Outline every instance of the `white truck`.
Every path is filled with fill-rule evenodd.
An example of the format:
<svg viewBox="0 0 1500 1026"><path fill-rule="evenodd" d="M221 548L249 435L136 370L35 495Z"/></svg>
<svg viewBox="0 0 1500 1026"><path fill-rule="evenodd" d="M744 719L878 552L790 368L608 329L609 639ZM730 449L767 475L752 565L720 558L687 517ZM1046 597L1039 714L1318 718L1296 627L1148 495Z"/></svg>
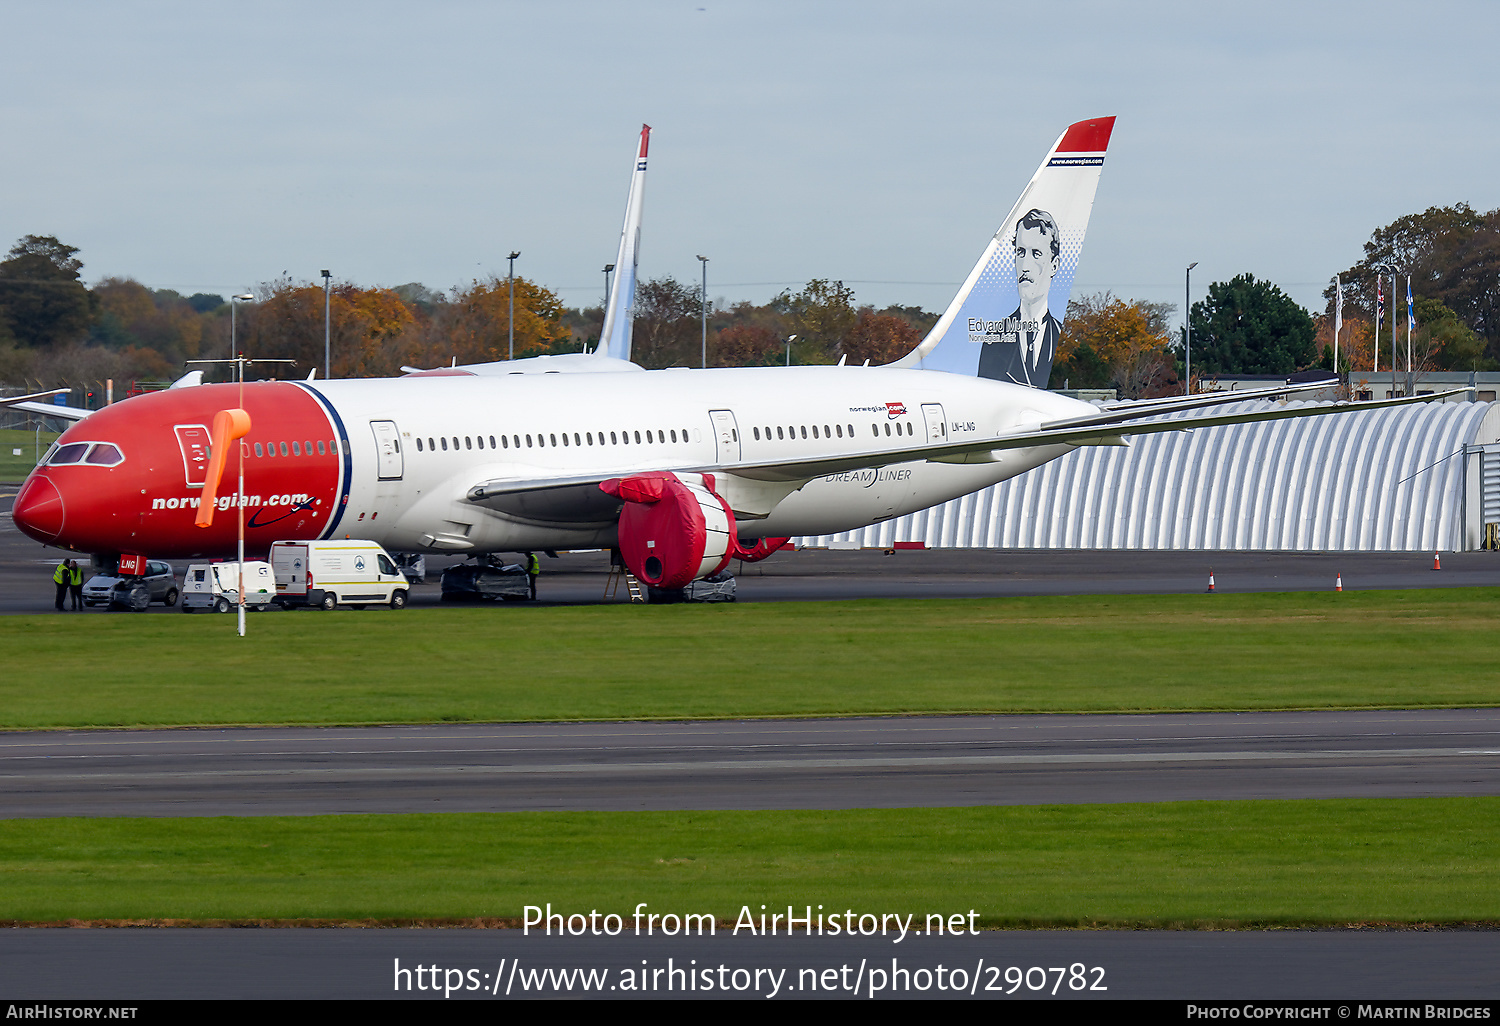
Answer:
<svg viewBox="0 0 1500 1026"><path fill-rule="evenodd" d="M239 562L222 562L209 564L195 564L188 567L181 588L181 609L188 614L203 609L221 613L232 611L239 603ZM259 610L271 608L276 599L275 579L271 565L263 561L245 561L244 566L246 587L245 602L248 608Z"/></svg>
<svg viewBox="0 0 1500 1026"><path fill-rule="evenodd" d="M270 554L274 572L277 601L284 607L309 606L330 610L341 604L358 609L370 604L387 604L394 609L405 608L410 584L395 563L380 545L371 540L286 540L273 543Z"/></svg>

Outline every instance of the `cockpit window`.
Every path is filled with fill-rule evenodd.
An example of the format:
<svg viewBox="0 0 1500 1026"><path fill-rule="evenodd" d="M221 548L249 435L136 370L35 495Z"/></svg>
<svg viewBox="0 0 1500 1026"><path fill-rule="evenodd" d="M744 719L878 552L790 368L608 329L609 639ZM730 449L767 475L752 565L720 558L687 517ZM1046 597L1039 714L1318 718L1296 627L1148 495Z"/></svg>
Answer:
<svg viewBox="0 0 1500 1026"><path fill-rule="evenodd" d="M47 462L48 466L57 466L80 463L84 455L89 447L89 443L72 443L58 448Z"/></svg>
<svg viewBox="0 0 1500 1026"><path fill-rule="evenodd" d="M85 462L92 465L113 466L123 462L124 457L115 445L107 443L100 443L95 445L86 458Z"/></svg>

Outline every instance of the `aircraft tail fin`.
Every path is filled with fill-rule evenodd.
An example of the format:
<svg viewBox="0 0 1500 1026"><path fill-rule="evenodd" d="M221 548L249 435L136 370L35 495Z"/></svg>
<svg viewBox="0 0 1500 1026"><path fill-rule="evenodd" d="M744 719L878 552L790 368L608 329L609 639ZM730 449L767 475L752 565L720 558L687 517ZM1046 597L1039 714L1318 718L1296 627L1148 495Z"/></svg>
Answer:
<svg viewBox="0 0 1500 1026"><path fill-rule="evenodd" d="M980 376L1046 388L1102 166L1115 119L1111 116L1074 123L1059 137L939 321L914 351L891 366L937 370Z"/></svg>
<svg viewBox="0 0 1500 1026"><path fill-rule="evenodd" d="M643 124L631 179L623 227L599 345L595 354L630 361L644 188L651 126Z"/></svg>

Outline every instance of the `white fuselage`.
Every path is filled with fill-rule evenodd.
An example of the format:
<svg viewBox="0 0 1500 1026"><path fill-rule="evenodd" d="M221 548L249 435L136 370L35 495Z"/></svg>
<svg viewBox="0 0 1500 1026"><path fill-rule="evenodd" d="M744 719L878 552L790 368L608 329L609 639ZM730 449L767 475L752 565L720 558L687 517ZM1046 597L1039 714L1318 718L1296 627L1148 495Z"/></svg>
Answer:
<svg viewBox="0 0 1500 1026"><path fill-rule="evenodd" d="M544 480L593 474L614 478L647 471L715 472L724 466L759 467L864 454L865 468L814 477L760 514L738 518L742 538L820 534L849 530L922 509L1017 475L1069 450L1064 446L1000 451L987 463L892 462L884 453L997 437L1095 410L1077 400L1021 386L934 371L824 367L652 371L630 374L541 374L331 381L310 385L336 410L349 439L352 468L347 507L335 534L372 539L392 550L472 552L613 545L613 520L587 508L494 509L468 500L471 488L483 482Z"/></svg>

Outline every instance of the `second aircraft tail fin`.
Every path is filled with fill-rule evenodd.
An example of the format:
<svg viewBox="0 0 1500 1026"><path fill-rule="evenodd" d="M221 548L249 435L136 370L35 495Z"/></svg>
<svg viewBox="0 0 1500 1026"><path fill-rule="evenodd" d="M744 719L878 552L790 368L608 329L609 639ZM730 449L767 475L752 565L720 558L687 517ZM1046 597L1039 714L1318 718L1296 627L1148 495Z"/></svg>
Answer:
<svg viewBox="0 0 1500 1026"><path fill-rule="evenodd" d="M1115 118L1107 117L1074 123L1059 137L939 321L916 349L893 365L981 376L1046 388L1102 166Z"/></svg>
<svg viewBox="0 0 1500 1026"><path fill-rule="evenodd" d="M643 125L629 190L626 210L610 293L606 301L606 311L597 354L626 361L630 361L644 188L648 148L651 126Z"/></svg>

